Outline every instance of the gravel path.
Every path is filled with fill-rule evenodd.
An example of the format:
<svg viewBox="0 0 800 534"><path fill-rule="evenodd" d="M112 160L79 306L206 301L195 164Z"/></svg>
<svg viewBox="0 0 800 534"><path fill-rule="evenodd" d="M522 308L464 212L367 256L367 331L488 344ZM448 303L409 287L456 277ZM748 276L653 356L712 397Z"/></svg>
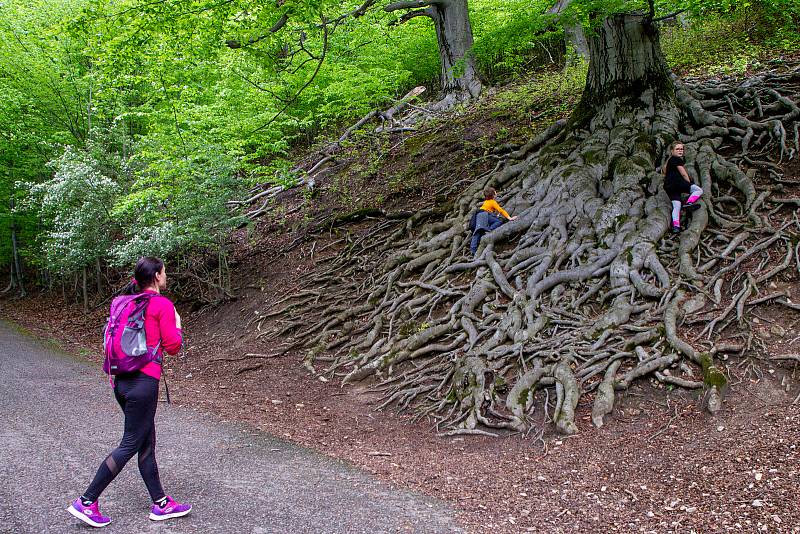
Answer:
<svg viewBox="0 0 800 534"><path fill-rule="evenodd" d="M133 459L102 496L100 509L114 520L108 530L117 533L165 532L174 533L214 532L297 533L461 532L449 507L439 501L388 486L343 463L282 440L213 419L189 409L161 404L157 417L159 466L166 491L177 498L191 502L195 508L190 517L154 524L147 519L150 503ZM0 322L0 473L0 532L75 532L88 530L63 509L89 482L101 460L116 446L122 431L122 417L104 377L94 368L18 332L7 323Z"/></svg>

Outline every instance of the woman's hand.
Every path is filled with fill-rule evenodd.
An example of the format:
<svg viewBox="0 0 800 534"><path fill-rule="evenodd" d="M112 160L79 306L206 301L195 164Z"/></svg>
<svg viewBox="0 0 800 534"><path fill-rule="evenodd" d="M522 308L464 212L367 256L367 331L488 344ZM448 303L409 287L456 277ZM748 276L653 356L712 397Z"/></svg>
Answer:
<svg viewBox="0 0 800 534"><path fill-rule="evenodd" d="M513 221L517 219L519 217L515 216L513 216L509 218L509 221Z"/></svg>
<svg viewBox="0 0 800 534"><path fill-rule="evenodd" d="M180 329L182 328L181 323L181 318L176 309L175 312L175 318L176 326L179 330Z"/></svg>

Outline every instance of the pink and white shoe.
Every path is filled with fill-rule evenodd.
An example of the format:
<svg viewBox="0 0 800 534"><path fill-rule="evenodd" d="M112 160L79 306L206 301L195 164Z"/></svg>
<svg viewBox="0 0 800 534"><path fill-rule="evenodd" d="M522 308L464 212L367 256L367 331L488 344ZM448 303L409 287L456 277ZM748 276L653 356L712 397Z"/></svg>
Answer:
<svg viewBox="0 0 800 534"><path fill-rule="evenodd" d="M176 503L171 497L167 496L165 505L162 507L156 504L153 504L149 518L150 520L159 521L185 516L192 510L192 506L189 504Z"/></svg>
<svg viewBox="0 0 800 534"><path fill-rule="evenodd" d="M102 515L99 511L99 507L97 501L86 507L82 502L80 498L74 500L67 509L69 513L78 519L91 526L98 528L107 526L111 522L110 518Z"/></svg>

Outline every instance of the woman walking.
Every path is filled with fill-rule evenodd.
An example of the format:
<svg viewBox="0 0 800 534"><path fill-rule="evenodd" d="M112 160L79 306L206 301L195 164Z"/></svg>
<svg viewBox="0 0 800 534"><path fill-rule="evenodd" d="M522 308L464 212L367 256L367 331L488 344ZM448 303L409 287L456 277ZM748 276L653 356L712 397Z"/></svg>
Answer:
<svg viewBox="0 0 800 534"><path fill-rule="evenodd" d="M83 494L66 509L75 517L94 527L104 527L112 520L99 512L98 502L100 495L134 455L138 454L138 468L153 502L149 519L159 521L187 515L192 509L191 505L177 503L164 492L160 480L155 454L156 437L155 420L162 367L163 351L172 356L177 354L182 344L181 319L170 300L159 293L166 288L167 278L163 262L157 258L143 257L136 264L133 281L124 289L123 294L141 294L148 300L144 314L144 330L148 349L147 354L153 354L139 370L115 375L112 383L115 397L124 413L124 432L121 442L100 465L92 482Z"/></svg>

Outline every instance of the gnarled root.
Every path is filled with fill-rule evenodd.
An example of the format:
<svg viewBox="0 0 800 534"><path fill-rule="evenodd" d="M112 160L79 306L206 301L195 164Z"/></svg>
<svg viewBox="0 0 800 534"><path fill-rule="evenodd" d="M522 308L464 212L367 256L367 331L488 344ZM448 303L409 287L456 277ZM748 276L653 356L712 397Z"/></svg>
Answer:
<svg viewBox="0 0 800 534"><path fill-rule="evenodd" d="M300 295L303 305L287 304L288 325L310 307L320 322L295 335L309 347L325 347L336 356L329 372L345 371L343 383L375 377L387 403L415 409L445 429L486 432L478 427L527 431L538 402L560 432L576 433L575 410L584 392L595 392L591 418L597 427L613 409L615 394L644 379L693 390L705 387L709 411L718 411L727 381L713 354L695 349L700 332L713 344L728 345L729 328L747 329L745 308L769 301L755 298L761 285L799 265L797 240L800 224L792 203L783 202L779 181L764 190L755 177L779 179L778 167L767 159L774 153L781 159L796 157L797 96L800 74L797 69L744 85L733 81L677 86L675 99L644 91L635 102L615 98L601 106L587 124L553 127L516 152L509 153L493 172L479 178L444 212L422 212L402 221L392 220L360 237L348 236L344 253L326 257L327 271L305 281L317 291ZM667 145L678 138L685 144L688 171L706 192L681 237L669 237L670 203L662 189L663 176L653 170L663 161ZM466 221L487 184L501 190L500 202L517 218L483 237L476 257L468 255ZM763 107L756 114L748 107L757 95ZM793 305L781 293L771 300ZM692 379L699 371L704 382Z"/></svg>

